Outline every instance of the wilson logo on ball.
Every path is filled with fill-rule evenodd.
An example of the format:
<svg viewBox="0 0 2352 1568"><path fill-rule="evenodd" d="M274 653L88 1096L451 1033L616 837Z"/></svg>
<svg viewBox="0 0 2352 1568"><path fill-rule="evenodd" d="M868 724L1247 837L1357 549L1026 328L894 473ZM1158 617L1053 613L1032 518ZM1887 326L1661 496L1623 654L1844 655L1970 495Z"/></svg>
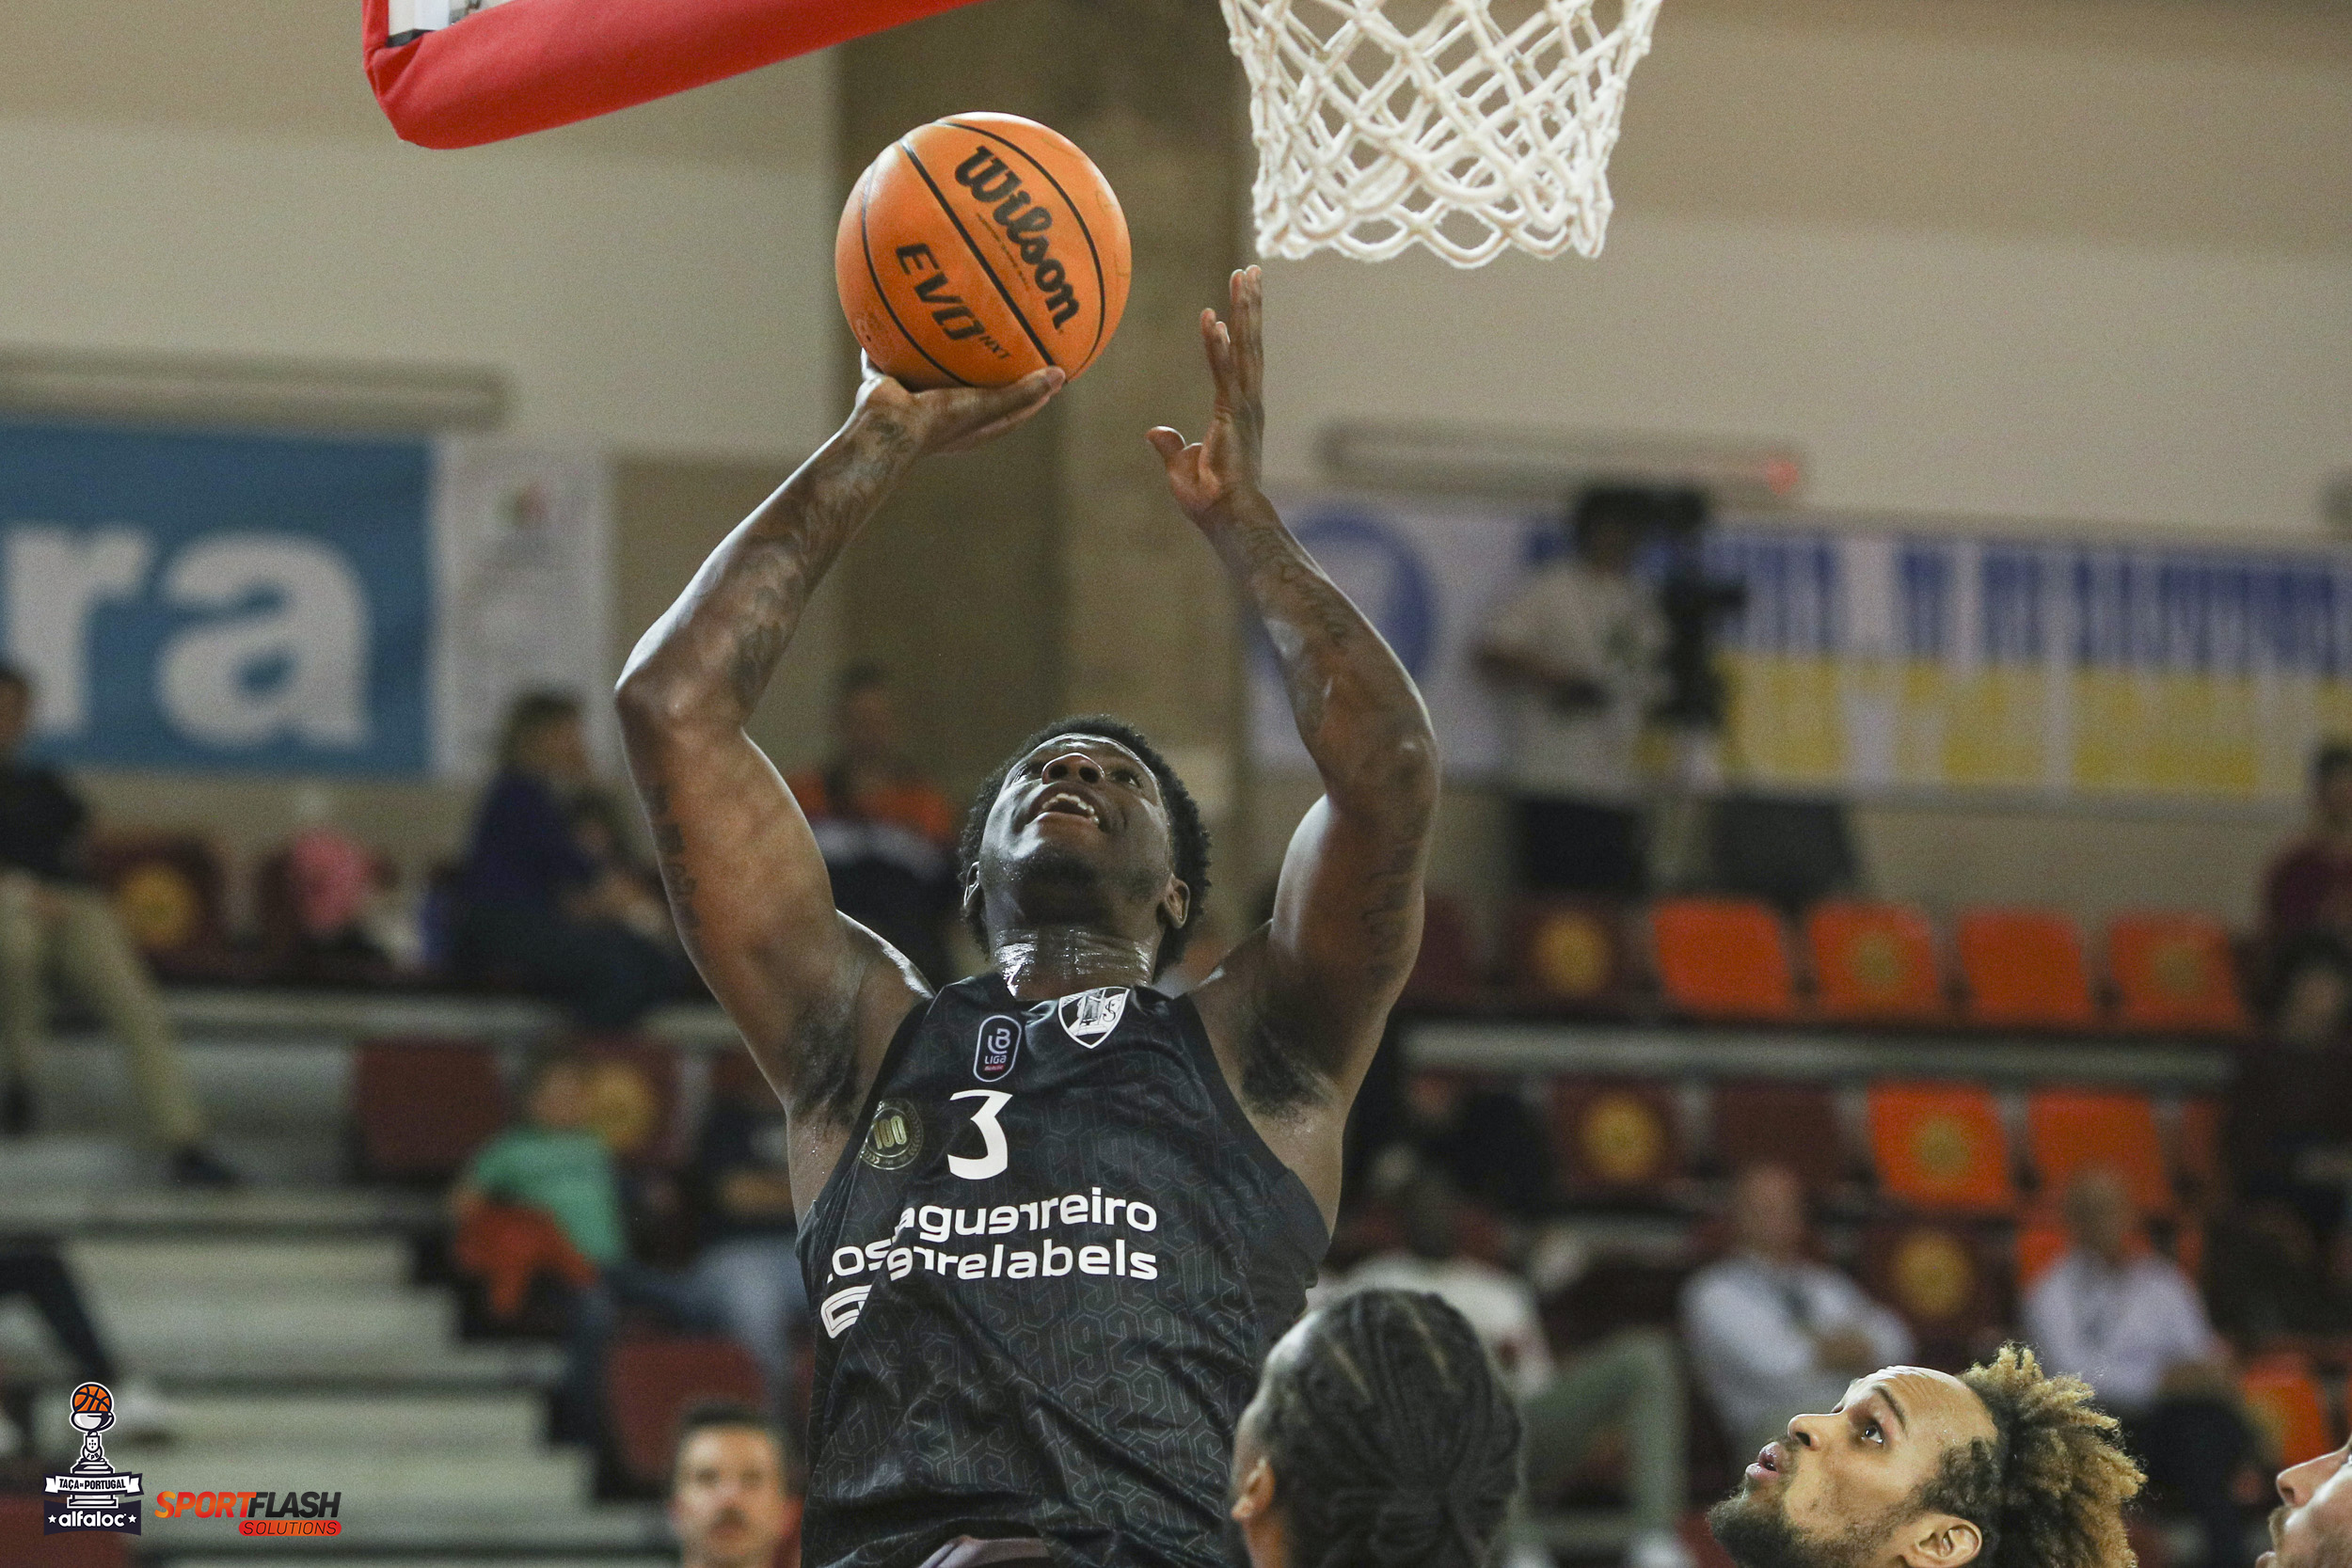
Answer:
<svg viewBox="0 0 2352 1568"><path fill-rule="evenodd" d="M1052 255L1046 233L1053 226L1053 214L1042 206L1033 204L1018 177L988 145L982 143L955 171L955 178L980 201L997 203L991 215L1009 242L1018 250L1024 263L1033 269L1033 278L1055 326L1063 326L1080 307L1062 262Z"/></svg>

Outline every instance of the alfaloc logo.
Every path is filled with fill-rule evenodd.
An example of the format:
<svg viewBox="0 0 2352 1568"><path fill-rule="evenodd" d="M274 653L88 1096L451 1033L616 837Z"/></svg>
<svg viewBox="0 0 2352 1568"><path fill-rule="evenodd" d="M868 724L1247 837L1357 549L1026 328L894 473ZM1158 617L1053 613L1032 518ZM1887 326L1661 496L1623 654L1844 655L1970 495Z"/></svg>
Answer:
<svg viewBox="0 0 2352 1568"><path fill-rule="evenodd" d="M44 1477L44 1532L49 1534L103 1531L141 1534L141 1475L114 1470L105 1454L102 1435L115 1424L113 1394L104 1385L92 1382L77 1386L72 1396L70 1420L83 1437L80 1454L68 1471Z"/></svg>

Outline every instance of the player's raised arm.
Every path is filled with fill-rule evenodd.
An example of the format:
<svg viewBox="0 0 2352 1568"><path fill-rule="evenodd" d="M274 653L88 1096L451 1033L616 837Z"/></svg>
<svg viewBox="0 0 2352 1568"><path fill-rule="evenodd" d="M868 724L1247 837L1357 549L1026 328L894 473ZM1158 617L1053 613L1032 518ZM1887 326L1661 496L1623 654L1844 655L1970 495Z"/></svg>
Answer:
<svg viewBox="0 0 2352 1568"><path fill-rule="evenodd" d="M1173 429L1155 429L1149 437L1166 465L1174 498L1214 547L1263 626L1280 664L1299 734L1321 776L1326 794L1301 823L1285 856L1271 926L1243 944L1199 997L1204 1017L1242 1022L1237 1037L1264 1041L1281 1059L1243 1062L1244 1079L1279 1092L1289 1070L1291 1094L1321 1092L1343 1111L1357 1088L1418 949L1422 917L1422 879L1437 800L1438 761L1428 718L1418 690L1384 640L1293 537L1259 486L1263 411L1262 277L1255 267L1234 274L1230 323L1202 313L1204 345L1215 386L1215 405L1204 439L1189 446Z"/></svg>
<svg viewBox="0 0 2352 1568"><path fill-rule="evenodd" d="M632 774L648 815L670 902L688 950L795 1117L795 1156L803 1148L803 1118L845 1123L898 1018L921 991L882 942L834 912L826 868L804 817L777 771L743 729L823 575L918 457L976 446L1033 416L1061 386L1062 372L1046 369L1005 388L913 392L870 371L848 422L711 554L675 603L639 641L619 685L618 701Z"/></svg>

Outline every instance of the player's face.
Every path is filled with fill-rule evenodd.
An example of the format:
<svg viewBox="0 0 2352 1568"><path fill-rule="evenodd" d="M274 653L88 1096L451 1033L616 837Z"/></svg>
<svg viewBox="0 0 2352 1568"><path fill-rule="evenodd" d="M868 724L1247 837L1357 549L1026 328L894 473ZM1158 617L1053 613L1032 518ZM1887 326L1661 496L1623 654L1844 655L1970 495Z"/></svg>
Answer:
<svg viewBox="0 0 2352 1568"><path fill-rule="evenodd" d="M991 809L978 867L984 890L1013 890L1023 918L1037 922L1098 920L1119 910L1150 909L1163 900L1172 878L1172 851L1168 816L1155 776L1138 756L1115 741L1086 735L1052 737L1013 764Z"/></svg>
<svg viewBox="0 0 2352 1568"><path fill-rule="evenodd" d="M771 1437L755 1429L714 1427L694 1433L680 1454L668 1512L689 1568L765 1568L789 1526L791 1506L784 1486L781 1457Z"/></svg>
<svg viewBox="0 0 2352 1568"><path fill-rule="evenodd" d="M1893 1561L1935 1522L1915 1513L1911 1501L1937 1471L1947 1449L1973 1439L1994 1440L1997 1436L1989 1414L1972 1391L1948 1374L1916 1368L1892 1368L1855 1383L1835 1412L1792 1419L1787 1434L1758 1454L1735 1496L1709 1512L1708 1524L1719 1541L1744 1568L1876 1568Z"/></svg>
<svg viewBox="0 0 2352 1568"><path fill-rule="evenodd" d="M2259 1558L2255 1568L2352 1568L2352 1442L2334 1451L2280 1473L2277 1484L2282 1502L2268 1520L2273 1550Z"/></svg>

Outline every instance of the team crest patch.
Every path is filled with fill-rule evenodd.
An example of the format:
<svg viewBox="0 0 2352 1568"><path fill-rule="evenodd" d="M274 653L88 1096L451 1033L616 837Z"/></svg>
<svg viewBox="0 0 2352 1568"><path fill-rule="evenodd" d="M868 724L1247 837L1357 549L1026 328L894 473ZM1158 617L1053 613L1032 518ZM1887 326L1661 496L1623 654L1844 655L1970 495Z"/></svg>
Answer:
<svg viewBox="0 0 2352 1568"><path fill-rule="evenodd" d="M889 1099L879 1102L859 1155L862 1162L878 1170L896 1171L909 1166L920 1156L924 1144L923 1123L914 1103L901 1099Z"/></svg>
<svg viewBox="0 0 2352 1568"><path fill-rule="evenodd" d="M1086 1049L1092 1050L1114 1031L1121 1019L1130 993L1128 988L1109 987L1085 991L1060 999L1057 1008L1060 1022L1067 1035Z"/></svg>
<svg viewBox="0 0 2352 1568"><path fill-rule="evenodd" d="M993 1015L982 1021L977 1033L974 1064L975 1077L983 1082L994 1082L1008 1075L1015 1063L1023 1033L1021 1022L1007 1015Z"/></svg>

